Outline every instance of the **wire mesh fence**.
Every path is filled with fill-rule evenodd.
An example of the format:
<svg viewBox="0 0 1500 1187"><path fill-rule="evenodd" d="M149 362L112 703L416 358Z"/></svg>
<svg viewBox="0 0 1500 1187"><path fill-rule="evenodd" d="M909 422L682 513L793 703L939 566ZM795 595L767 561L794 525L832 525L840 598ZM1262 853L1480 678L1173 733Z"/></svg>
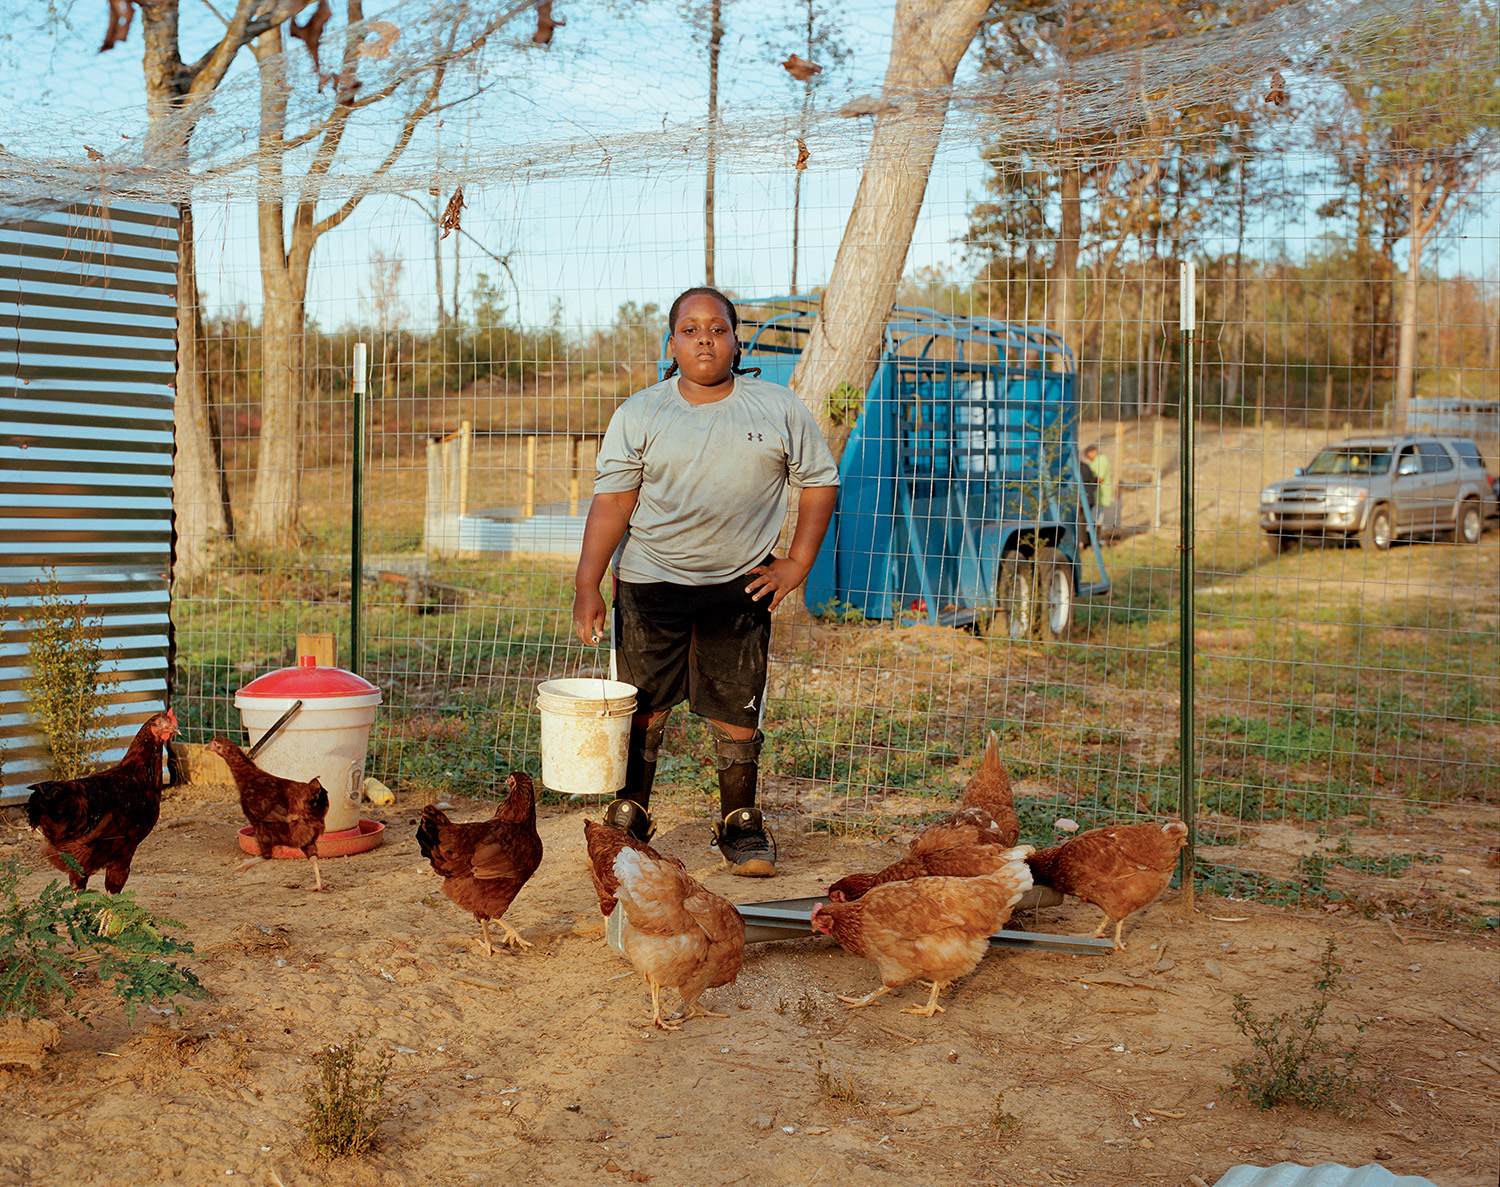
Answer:
<svg viewBox="0 0 1500 1187"><path fill-rule="evenodd" d="M1023 349L983 376L957 347L913 351L928 369L876 424L876 379L800 396L825 418L842 455L890 453L890 470L868 478L890 503L869 517L845 498L828 545L862 556L864 577L816 582L776 614L761 799L784 822L831 829L915 820L950 803L995 729L1017 785L1023 840L1047 844L1060 817L1089 825L1195 809L1202 875L1215 890L1294 902L1327 898L1356 875L1389 881L1436 856L1430 837L1403 847L1398 838L1432 815L1456 830L1443 843L1476 867L1493 849L1500 724L1500 541L1493 477L1500 455L1500 229L1494 225L1493 112L1470 94L1428 95L1425 111L1455 133L1420 171L1374 170L1414 149L1346 151L1323 134L1362 108L1313 42L1356 30L1348 56L1391 37L1410 50L1409 5L1338 20L1268 8L1241 36L1169 42L1147 102L1138 54L1072 60L1091 89L1069 93L1054 56L1011 76L1002 37L955 100L897 288L884 303L981 338L997 325L1054 334L1069 358ZM610 135L585 158L575 144L497 153L426 139L412 177L388 180L315 246L302 307L283 294L257 243L255 201L213 190L194 202L204 383L215 473L176 492L218 526L178 545L171 606L176 662L171 694L190 743L240 731L233 694L258 674L296 662L299 636L334 636L337 659L384 690L367 770L412 796L488 791L513 766L540 774L536 685L552 677L607 673L608 653L573 639L568 608L599 436L624 398L659 379L667 304L705 274L703 123L674 108L666 139ZM754 331L797 283L822 289L844 231L872 121L828 112L804 127L800 93L772 93L741 60L742 109L718 127L713 266ZM1057 474L1073 495L1018 513L1002 493L1048 469L1017 444L1026 414L995 373L1040 390L1060 376ZM707 728L680 709L669 724L657 789L711 815L715 780ZM1190 650L1182 648L1183 397L1194 390ZM1412 187L1442 166L1448 215L1413 249ZM369 347L363 468L354 466L353 345ZM924 473L901 450L926 432L925 448L993 459ZM1182 669L1192 681L1196 786L1182 788ZM1179 322L1179 267L1197 266L1190 372ZM1049 140L1019 97L1072 95ZM965 401L943 446L931 435L942 401ZM1208 62L1216 79L1174 99L1161 93ZM854 362L875 377L886 351ZM356 654L350 600L361 589ZM678 81L669 103L700 96Z"/></svg>

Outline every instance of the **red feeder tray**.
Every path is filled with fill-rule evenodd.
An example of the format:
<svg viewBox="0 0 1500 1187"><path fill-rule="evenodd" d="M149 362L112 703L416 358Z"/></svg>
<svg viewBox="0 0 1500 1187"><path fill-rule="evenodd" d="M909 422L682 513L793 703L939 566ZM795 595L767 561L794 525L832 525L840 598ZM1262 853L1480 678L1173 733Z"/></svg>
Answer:
<svg viewBox="0 0 1500 1187"><path fill-rule="evenodd" d="M382 843L385 825L381 822L360 818L357 827L335 832L325 832L318 840L317 854L320 858L355 854L370 850ZM239 845L247 853L258 856L259 849L255 841L253 827L248 825L238 830ZM301 849L277 845L272 850L273 859L304 859Z"/></svg>

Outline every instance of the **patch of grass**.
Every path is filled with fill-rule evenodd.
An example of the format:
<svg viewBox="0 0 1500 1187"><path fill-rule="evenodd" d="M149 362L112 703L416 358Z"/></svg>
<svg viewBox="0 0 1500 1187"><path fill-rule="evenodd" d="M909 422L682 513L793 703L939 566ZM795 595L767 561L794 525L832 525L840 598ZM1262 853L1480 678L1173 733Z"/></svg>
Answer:
<svg viewBox="0 0 1500 1187"><path fill-rule="evenodd" d="M364 1047L362 1030L352 1039L324 1050L318 1058L318 1082L305 1087L305 1095L310 1111L306 1132L318 1156L328 1160L361 1155L373 1144L385 1117L385 1087L392 1060L390 1052L383 1052L366 1067L360 1057Z"/></svg>
<svg viewBox="0 0 1500 1187"><path fill-rule="evenodd" d="M1311 898L1316 898L1322 888L1303 881L1289 881L1256 871L1210 862L1200 857L1195 862L1195 877L1198 891L1219 897L1252 900L1289 908L1301 907ZM1173 884L1179 883L1180 875L1174 875Z"/></svg>
<svg viewBox="0 0 1500 1187"><path fill-rule="evenodd" d="M1226 1066L1233 1080L1231 1091L1242 1091L1250 1102L1265 1111L1287 1101L1312 1109L1331 1108L1346 1115L1358 1112L1357 1097L1373 1093L1374 1082L1359 1071L1359 1049L1328 1037L1324 1024L1338 1024L1328 1016L1328 1008L1348 988L1343 979L1344 967L1336 960L1337 941L1328 937L1310 999L1305 1005L1270 1016L1257 1015L1252 1000L1242 993L1234 993L1232 1017L1241 1034L1250 1040L1253 1054ZM1364 1029L1357 1017L1352 1023L1357 1032Z"/></svg>
<svg viewBox="0 0 1500 1187"><path fill-rule="evenodd" d="M1003 1091L998 1091L987 1122L989 1128L994 1131L997 1138L1008 1138L1014 1136L1020 1125L1019 1118L1005 1109L1005 1095Z"/></svg>
<svg viewBox="0 0 1500 1187"><path fill-rule="evenodd" d="M847 1106L856 1106L862 1103L853 1075L841 1076L830 1069L825 1061L819 1044L820 1055L816 1062L815 1081L822 1099L827 1102Z"/></svg>

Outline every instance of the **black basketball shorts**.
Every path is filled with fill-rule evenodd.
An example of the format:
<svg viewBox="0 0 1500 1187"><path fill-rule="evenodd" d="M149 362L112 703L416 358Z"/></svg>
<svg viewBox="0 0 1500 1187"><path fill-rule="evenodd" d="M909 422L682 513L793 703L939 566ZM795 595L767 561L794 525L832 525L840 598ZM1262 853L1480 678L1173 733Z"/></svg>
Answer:
<svg viewBox="0 0 1500 1187"><path fill-rule="evenodd" d="M771 622L769 593L754 601L744 590L751 579L747 574L719 584L693 587L669 583L616 582L613 613L616 677L638 687L637 713L654 713L686 701L694 714L732 725L758 729L762 715Z"/></svg>

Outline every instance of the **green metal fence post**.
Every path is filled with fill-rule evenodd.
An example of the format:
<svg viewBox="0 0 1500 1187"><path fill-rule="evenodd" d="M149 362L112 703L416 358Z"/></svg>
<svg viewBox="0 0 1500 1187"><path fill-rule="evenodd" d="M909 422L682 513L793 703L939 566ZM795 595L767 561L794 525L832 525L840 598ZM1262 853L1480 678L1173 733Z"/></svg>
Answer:
<svg viewBox="0 0 1500 1187"><path fill-rule="evenodd" d="M352 388L353 414L353 481L351 531L350 668L355 674L362 674L363 660L362 616L363 586L363 496L365 445L365 416L367 343L354 344Z"/></svg>
<svg viewBox="0 0 1500 1187"><path fill-rule="evenodd" d="M1195 307L1195 265L1192 261L1180 265L1180 323L1183 355L1180 406L1180 460L1181 514L1180 541L1180 814L1187 827L1187 842L1181 854L1181 905L1184 912L1192 912L1194 902L1195 824L1196 793L1194 708L1195 658L1194 621L1194 521L1193 514L1195 421L1193 332Z"/></svg>

